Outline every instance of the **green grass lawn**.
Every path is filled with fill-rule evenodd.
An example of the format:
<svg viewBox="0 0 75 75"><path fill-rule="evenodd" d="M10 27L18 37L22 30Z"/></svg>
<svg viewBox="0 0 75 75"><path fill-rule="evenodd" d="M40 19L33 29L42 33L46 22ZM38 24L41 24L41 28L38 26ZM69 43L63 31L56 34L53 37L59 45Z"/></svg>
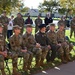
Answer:
<svg viewBox="0 0 75 75"><path fill-rule="evenodd" d="M23 61L20 62L20 60L22 60L20 57L18 60L18 68L21 72L22 70L22 65L23 67L22 63L23 65ZM12 60L10 59L9 58L8 65L9 66L11 73L12 71L12 62L11 64ZM70 34L70 30L66 30L66 34L65 32L66 36L68 36L69 38ZM34 68L35 62L35 58L33 58L32 64L32 68ZM70 53L71 53L72 57L74 57L75 55L75 53L73 49ZM71 37L70 41L75 42L75 39L72 35L72 39ZM33 35L35 35L35 28L33 28L33 32L32 30ZM8 70L6 69L5 69L7 74L8 74ZM58 59L59 58L56 58L56 62ZM25 29L24 32L25 34ZM45 62L46 64L46 59ZM54 63L53 66L55 65ZM74 48L75 50L75 47ZM59 59L59 61L60 61L60 60ZM47 66L46 65L46 67L47 67ZM49 67L49 66L48 65L48 67ZM45 68L45 67L44 66L44 68ZM42 67L42 69L43 69L43 68Z"/></svg>

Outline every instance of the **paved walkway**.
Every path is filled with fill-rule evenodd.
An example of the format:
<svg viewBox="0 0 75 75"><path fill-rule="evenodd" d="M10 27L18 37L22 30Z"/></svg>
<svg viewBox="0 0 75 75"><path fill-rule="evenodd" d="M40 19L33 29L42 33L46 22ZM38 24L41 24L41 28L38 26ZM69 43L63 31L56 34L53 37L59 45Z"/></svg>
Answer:
<svg viewBox="0 0 75 75"><path fill-rule="evenodd" d="M71 62L70 62L66 64L61 65L58 67L56 67L52 69L45 71L40 72L42 73L34 74L35 75L75 75L75 61Z"/></svg>

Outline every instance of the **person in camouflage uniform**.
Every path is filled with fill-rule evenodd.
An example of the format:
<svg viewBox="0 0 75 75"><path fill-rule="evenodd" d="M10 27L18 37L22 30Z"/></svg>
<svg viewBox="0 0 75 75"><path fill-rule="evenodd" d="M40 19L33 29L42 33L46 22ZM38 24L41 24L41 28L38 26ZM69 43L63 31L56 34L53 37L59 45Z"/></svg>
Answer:
<svg viewBox="0 0 75 75"><path fill-rule="evenodd" d="M23 58L23 70L26 71L27 71L27 65L29 58L29 54L27 53L27 49L25 49L22 47L23 43L22 36L20 36L20 31L21 27L17 25L15 25L14 28L14 34L9 38L9 42L11 47L11 55L13 68L13 75L20 75L18 71L17 70L17 64L18 56L22 56Z"/></svg>
<svg viewBox="0 0 75 75"><path fill-rule="evenodd" d="M4 27L3 30L3 34L6 39L7 31L7 26L9 22L9 20L7 16L6 15L6 11L3 11L3 13L0 18L0 24L1 22Z"/></svg>
<svg viewBox="0 0 75 75"><path fill-rule="evenodd" d="M38 67L40 66L40 63L42 51L39 44L36 42L34 36L32 34L32 26L29 24L27 24L26 28L26 32L23 36L23 46L26 47L27 47L28 52L30 55L28 65L29 70L30 68L33 57L33 54L35 56L36 64L35 66Z"/></svg>
<svg viewBox="0 0 75 75"><path fill-rule="evenodd" d="M62 24L63 24L65 28L64 29L64 33L65 35L66 28L69 23L67 19L66 21L66 16L64 15L60 18L62 19L58 21L58 28L59 30L59 26Z"/></svg>
<svg viewBox="0 0 75 75"><path fill-rule="evenodd" d="M58 29L60 25L63 24L64 24L65 29L67 25L66 17L64 15L63 17L62 15L61 20L58 21Z"/></svg>
<svg viewBox="0 0 75 75"><path fill-rule="evenodd" d="M47 54L50 49L49 41L47 37L46 36L46 32L45 34L46 29L46 25L45 24L41 24L39 27L39 33L38 31L35 35L36 42L39 43L42 50L41 60L40 63L42 67L44 64L44 59L46 59Z"/></svg>
<svg viewBox="0 0 75 75"><path fill-rule="evenodd" d="M17 16L13 21L13 25L20 25L18 26L22 27L21 32L21 34L23 34L24 26L24 19L22 17L21 13L18 13Z"/></svg>
<svg viewBox="0 0 75 75"><path fill-rule="evenodd" d="M53 62L56 56L56 52L60 52L60 55L63 54L63 51L60 45L59 43L58 45L57 39L57 35L55 31L55 24L51 23L50 26L50 28L48 32L46 33L48 38L50 42L51 49L52 53L51 51L51 57L50 55L49 57L50 53L47 54L47 58L46 56L48 62ZM64 59L60 59L64 62L66 62L62 60ZM62 57L62 56L61 55L61 57Z"/></svg>
<svg viewBox="0 0 75 75"><path fill-rule="evenodd" d="M74 39L75 37L75 16L74 16L70 23L71 30L70 33L70 39L72 37L73 31L74 33Z"/></svg>
<svg viewBox="0 0 75 75"><path fill-rule="evenodd" d="M42 25L42 20L38 14L38 18L36 19L35 20L35 34L39 29L39 27L38 27L41 23Z"/></svg>
<svg viewBox="0 0 75 75"><path fill-rule="evenodd" d="M1 23L0 24L0 69L2 73L2 75L6 75L4 69L4 58L7 57L7 48L5 39L3 33L2 35L3 27Z"/></svg>
<svg viewBox="0 0 75 75"><path fill-rule="evenodd" d="M62 56L63 60L67 61L66 62L71 60L70 57L69 52L70 54L70 52L69 48L70 50L69 46L70 46L67 42L65 38L64 29L64 25L63 24L59 26L59 30L57 32L57 40L59 44L61 44L63 51L63 58Z"/></svg>

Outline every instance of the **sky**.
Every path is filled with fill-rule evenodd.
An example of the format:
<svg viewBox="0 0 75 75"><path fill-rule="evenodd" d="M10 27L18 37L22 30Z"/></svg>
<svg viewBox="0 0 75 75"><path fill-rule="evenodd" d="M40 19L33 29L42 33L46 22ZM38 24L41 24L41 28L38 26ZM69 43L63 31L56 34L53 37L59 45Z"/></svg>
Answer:
<svg viewBox="0 0 75 75"><path fill-rule="evenodd" d="M37 9L39 5L39 3L43 2L45 0L23 0L25 6L28 6L26 7Z"/></svg>

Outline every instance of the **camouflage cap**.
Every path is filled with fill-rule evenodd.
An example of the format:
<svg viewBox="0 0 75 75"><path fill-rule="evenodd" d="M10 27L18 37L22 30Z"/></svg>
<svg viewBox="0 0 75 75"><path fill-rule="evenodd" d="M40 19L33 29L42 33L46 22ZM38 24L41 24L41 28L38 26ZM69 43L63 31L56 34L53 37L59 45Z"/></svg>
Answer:
<svg viewBox="0 0 75 75"><path fill-rule="evenodd" d="M50 23L50 26L55 26L55 24L54 23Z"/></svg>
<svg viewBox="0 0 75 75"><path fill-rule="evenodd" d="M16 25L12 27L14 28L12 29L20 29L23 28L18 25Z"/></svg>
<svg viewBox="0 0 75 75"><path fill-rule="evenodd" d="M3 23L0 23L0 27L5 27L1 24Z"/></svg>
<svg viewBox="0 0 75 75"><path fill-rule="evenodd" d="M32 25L31 24L27 24L26 27L27 28L28 27L32 28Z"/></svg>

